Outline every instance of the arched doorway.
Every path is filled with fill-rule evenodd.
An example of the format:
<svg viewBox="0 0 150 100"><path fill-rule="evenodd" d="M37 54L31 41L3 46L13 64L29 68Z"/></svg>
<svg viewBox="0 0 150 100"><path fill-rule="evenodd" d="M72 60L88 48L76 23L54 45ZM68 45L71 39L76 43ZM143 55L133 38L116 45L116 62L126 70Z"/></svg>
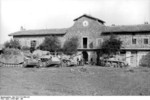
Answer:
<svg viewBox="0 0 150 100"><path fill-rule="evenodd" d="M88 62L88 53L85 51L82 52L85 63Z"/></svg>

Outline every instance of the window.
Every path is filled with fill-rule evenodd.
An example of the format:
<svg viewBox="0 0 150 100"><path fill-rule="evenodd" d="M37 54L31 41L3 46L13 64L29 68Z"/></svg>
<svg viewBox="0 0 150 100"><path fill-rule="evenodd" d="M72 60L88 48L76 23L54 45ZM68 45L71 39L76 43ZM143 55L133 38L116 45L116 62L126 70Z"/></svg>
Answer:
<svg viewBox="0 0 150 100"><path fill-rule="evenodd" d="M132 40L132 44L136 44L137 40L138 39L133 38Z"/></svg>
<svg viewBox="0 0 150 100"><path fill-rule="evenodd" d="M85 36L83 39L83 48L87 48L87 38Z"/></svg>
<svg viewBox="0 0 150 100"><path fill-rule="evenodd" d="M148 44L148 39L146 38L144 38L144 44Z"/></svg>

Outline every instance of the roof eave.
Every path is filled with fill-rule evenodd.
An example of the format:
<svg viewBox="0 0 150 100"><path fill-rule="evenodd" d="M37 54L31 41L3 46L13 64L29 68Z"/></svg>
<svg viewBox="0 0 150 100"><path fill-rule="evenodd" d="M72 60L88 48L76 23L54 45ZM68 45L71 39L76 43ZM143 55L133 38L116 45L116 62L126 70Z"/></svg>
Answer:
<svg viewBox="0 0 150 100"><path fill-rule="evenodd" d="M13 34L8 34L8 36L13 36Z"/></svg>
<svg viewBox="0 0 150 100"><path fill-rule="evenodd" d="M13 34L15 35L11 34L7 36L38 36L36 35L41 36L47 35L45 36L50 35L65 35L67 33L62 33L58 34L59 33L55 34L16 34L18 35Z"/></svg>
<svg viewBox="0 0 150 100"><path fill-rule="evenodd" d="M83 16L90 18L94 20L97 20L98 22L105 23L105 21L99 19L91 16L89 16L85 14L73 20L74 21L76 21L82 17L85 17Z"/></svg>
<svg viewBox="0 0 150 100"><path fill-rule="evenodd" d="M140 30L138 31L103 31L103 33L126 33L124 32L128 33L132 33L143 32L150 32L150 30L146 30L142 31L144 30Z"/></svg>

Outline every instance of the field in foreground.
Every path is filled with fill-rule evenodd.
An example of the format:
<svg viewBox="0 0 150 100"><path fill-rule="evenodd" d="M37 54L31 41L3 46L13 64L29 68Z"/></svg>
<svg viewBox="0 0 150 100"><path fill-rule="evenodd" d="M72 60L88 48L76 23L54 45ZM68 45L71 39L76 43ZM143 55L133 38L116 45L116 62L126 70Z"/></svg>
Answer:
<svg viewBox="0 0 150 100"><path fill-rule="evenodd" d="M43 68L39 69L35 68L7 68L1 67L0 70L0 95L150 95L150 69L146 68L127 69L113 68L107 68L92 66L85 66L83 67L78 67L50 68Z"/></svg>

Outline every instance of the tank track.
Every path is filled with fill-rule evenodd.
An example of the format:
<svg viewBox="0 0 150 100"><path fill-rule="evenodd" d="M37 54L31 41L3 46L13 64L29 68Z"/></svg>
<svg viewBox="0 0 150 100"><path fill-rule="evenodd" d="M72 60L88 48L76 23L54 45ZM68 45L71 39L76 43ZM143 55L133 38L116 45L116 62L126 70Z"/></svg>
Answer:
<svg viewBox="0 0 150 100"><path fill-rule="evenodd" d="M5 63L0 61L0 67L23 67L23 62L21 63L16 64L14 63Z"/></svg>
<svg viewBox="0 0 150 100"><path fill-rule="evenodd" d="M5 63L0 61L0 67L25 67L27 65L28 65L27 63L25 66L24 62L18 63ZM40 65L42 65L37 67L45 67L51 63L48 61L44 62L41 62ZM61 66L61 64L57 64L60 66Z"/></svg>

